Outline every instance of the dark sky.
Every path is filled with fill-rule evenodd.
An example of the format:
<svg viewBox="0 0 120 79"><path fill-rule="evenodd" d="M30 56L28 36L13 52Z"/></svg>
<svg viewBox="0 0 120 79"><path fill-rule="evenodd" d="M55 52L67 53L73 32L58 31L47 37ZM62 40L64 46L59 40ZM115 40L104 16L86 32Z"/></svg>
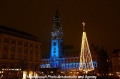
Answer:
<svg viewBox="0 0 120 79"><path fill-rule="evenodd" d="M80 49L81 45L82 33L82 24L80 24L84 21L86 24L86 28L88 40L89 44L93 44L92 43L101 47L105 47L108 51L110 54L114 49L119 48L120 48L120 0L59 0L58 3L58 9L60 14L62 27L63 27L64 37L63 37L65 46L66 45L74 45L75 48ZM27 32L36 36L40 39L42 43L42 47L43 51L48 51L50 48L50 33L52 29L53 23L54 23L53 18L55 14L56 6L57 1L55 0L0 0L0 25L4 25L10 27L23 31Z"/></svg>

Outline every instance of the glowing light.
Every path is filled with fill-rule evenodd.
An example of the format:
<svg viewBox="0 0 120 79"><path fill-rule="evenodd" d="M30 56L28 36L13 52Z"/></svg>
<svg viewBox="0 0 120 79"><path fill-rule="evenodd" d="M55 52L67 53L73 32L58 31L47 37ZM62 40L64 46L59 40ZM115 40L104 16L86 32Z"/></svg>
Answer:
<svg viewBox="0 0 120 79"><path fill-rule="evenodd" d="M120 72L116 72L117 76L120 77Z"/></svg>
<svg viewBox="0 0 120 79"><path fill-rule="evenodd" d="M36 78L38 75L39 74L36 74Z"/></svg>
<svg viewBox="0 0 120 79"><path fill-rule="evenodd" d="M80 65L79 66L81 66L79 67L79 70L85 71L87 75L88 71L91 71L94 70L94 66L93 66L92 57L91 57L90 49L89 49L89 45L87 40L86 32L85 31L83 32L83 36L82 35L81 54L80 54ZM83 28L84 28L85 25L85 23L83 23ZM83 29L84 30L84 29Z"/></svg>
<svg viewBox="0 0 120 79"><path fill-rule="evenodd" d="M4 70L14 70L17 71L22 69L1 69Z"/></svg>
<svg viewBox="0 0 120 79"><path fill-rule="evenodd" d="M30 74L29 73L29 78L32 79L32 75Z"/></svg>
<svg viewBox="0 0 120 79"><path fill-rule="evenodd" d="M23 79L26 79L26 74L27 73L23 72Z"/></svg>
<svg viewBox="0 0 120 79"><path fill-rule="evenodd" d="M72 73L71 71L70 73Z"/></svg>
<svg viewBox="0 0 120 79"><path fill-rule="evenodd" d="M109 73L110 76L113 74Z"/></svg>
<svg viewBox="0 0 120 79"><path fill-rule="evenodd" d="M53 73L53 71L49 72L52 73Z"/></svg>
<svg viewBox="0 0 120 79"><path fill-rule="evenodd" d="M108 63L108 60L107 61Z"/></svg>

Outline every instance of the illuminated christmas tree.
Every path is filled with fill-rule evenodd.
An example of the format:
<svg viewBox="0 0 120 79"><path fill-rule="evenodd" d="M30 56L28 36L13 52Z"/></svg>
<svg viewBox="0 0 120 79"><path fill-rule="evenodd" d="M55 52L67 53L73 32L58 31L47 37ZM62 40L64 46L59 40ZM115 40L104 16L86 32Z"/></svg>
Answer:
<svg viewBox="0 0 120 79"><path fill-rule="evenodd" d="M81 48L80 61L79 70L81 71L85 71L87 73L89 71L95 70L94 69L94 68L91 55L88 42L87 39L86 33L85 30L84 26L85 28L85 24L83 21L82 25L83 23L83 32L82 41Z"/></svg>

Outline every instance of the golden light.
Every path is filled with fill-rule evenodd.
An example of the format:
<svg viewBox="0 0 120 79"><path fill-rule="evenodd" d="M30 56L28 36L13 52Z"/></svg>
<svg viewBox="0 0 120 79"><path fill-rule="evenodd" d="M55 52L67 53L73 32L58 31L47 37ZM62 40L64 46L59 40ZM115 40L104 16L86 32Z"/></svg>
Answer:
<svg viewBox="0 0 120 79"><path fill-rule="evenodd" d="M32 75L30 74L29 73L29 78L32 79Z"/></svg>
<svg viewBox="0 0 120 79"><path fill-rule="evenodd" d="M110 76L113 74L109 73Z"/></svg>
<svg viewBox="0 0 120 79"><path fill-rule="evenodd" d="M70 73L72 73L71 71Z"/></svg>
<svg viewBox="0 0 120 79"><path fill-rule="evenodd" d="M23 79L26 79L27 75L27 72L25 71L23 71Z"/></svg>
<svg viewBox="0 0 120 79"><path fill-rule="evenodd" d="M80 58L80 65L79 69L80 71L84 71L86 74L90 71L94 70L94 68L91 55L88 42L87 39L86 33L84 30L82 37L81 51Z"/></svg>
<svg viewBox="0 0 120 79"><path fill-rule="evenodd" d="M36 78L38 76L37 72L36 74Z"/></svg>
<svg viewBox="0 0 120 79"><path fill-rule="evenodd" d="M120 77L120 72L116 72L117 76Z"/></svg>

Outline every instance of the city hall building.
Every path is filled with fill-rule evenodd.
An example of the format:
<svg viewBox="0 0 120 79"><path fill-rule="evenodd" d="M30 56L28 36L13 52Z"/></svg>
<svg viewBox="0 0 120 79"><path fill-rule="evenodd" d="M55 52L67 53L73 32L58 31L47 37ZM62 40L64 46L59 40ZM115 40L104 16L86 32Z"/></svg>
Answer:
<svg viewBox="0 0 120 79"><path fill-rule="evenodd" d="M68 48L64 49L63 46L63 33L62 26L60 22L60 18L58 12L58 10L56 10L56 13L54 17L54 24L52 28L51 37L51 49L49 54L45 56L42 57L42 60L41 69L44 68L59 68L64 72L71 72L71 74L73 70L75 73L73 74L77 74L79 70L80 58L80 50L74 49L68 46ZM95 54L92 54L94 58L93 62L92 60L95 70L97 67L97 60L98 62L97 57L97 53L93 51L94 52L91 52ZM98 71L97 69L96 72Z"/></svg>

